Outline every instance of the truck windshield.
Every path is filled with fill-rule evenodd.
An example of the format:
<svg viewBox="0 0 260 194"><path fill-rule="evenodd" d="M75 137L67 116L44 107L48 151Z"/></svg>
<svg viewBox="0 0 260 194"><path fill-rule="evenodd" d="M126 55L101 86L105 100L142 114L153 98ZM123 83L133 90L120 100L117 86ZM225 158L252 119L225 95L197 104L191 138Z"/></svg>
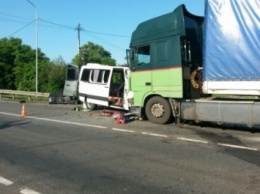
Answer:
<svg viewBox="0 0 260 194"><path fill-rule="evenodd" d="M150 63L150 46L148 45L144 46L143 46L136 48L131 48L131 50L127 50L126 53L127 57L127 61L128 67L132 69L136 66L145 65Z"/></svg>
<svg viewBox="0 0 260 194"><path fill-rule="evenodd" d="M136 64L134 65L142 65L149 64L150 62L150 46L148 45L140 47L137 50L136 57L135 55L136 60Z"/></svg>

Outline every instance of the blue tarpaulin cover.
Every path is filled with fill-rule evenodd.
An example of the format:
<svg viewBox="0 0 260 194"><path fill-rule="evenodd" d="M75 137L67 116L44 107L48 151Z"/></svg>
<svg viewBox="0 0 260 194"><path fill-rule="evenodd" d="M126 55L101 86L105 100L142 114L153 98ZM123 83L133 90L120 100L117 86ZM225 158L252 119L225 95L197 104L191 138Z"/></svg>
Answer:
<svg viewBox="0 0 260 194"><path fill-rule="evenodd" d="M204 80L207 81L213 80L215 81L219 80L223 81L238 80L260 80L260 0L206 0L205 13L205 18L204 61Z"/></svg>

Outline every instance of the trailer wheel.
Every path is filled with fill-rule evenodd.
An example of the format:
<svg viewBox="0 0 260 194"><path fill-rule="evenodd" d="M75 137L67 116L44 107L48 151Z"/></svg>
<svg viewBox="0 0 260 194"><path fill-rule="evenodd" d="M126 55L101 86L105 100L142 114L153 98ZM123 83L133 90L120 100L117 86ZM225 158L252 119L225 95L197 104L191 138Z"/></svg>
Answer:
<svg viewBox="0 0 260 194"><path fill-rule="evenodd" d="M157 96L155 96L148 100L147 104L145 106L145 112L147 117L151 122L159 124L166 124L170 119L172 115L171 114L171 110L169 102L165 99L161 97Z"/></svg>
<svg viewBox="0 0 260 194"><path fill-rule="evenodd" d="M95 110L97 106L96 104L90 103L87 102L87 98L86 97L85 102L87 109L91 110Z"/></svg>

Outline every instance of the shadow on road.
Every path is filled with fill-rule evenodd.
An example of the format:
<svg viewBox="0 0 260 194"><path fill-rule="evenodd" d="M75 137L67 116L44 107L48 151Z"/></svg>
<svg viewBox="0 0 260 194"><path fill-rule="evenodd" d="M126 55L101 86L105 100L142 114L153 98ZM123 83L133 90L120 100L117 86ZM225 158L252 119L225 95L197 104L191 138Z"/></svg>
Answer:
<svg viewBox="0 0 260 194"><path fill-rule="evenodd" d="M247 125L233 124L222 124L220 125L216 123L210 122L203 122L197 123L191 122L193 123L187 123L188 125L193 126L198 126L203 128L206 127L217 129L220 129L224 131L228 131L228 130L232 131L245 132L256 133L260 134L260 126L248 127Z"/></svg>
<svg viewBox="0 0 260 194"><path fill-rule="evenodd" d="M25 122L21 120L13 120L15 121L3 122L4 123L0 122L0 130L1 130L15 126L24 125L31 123L29 121Z"/></svg>

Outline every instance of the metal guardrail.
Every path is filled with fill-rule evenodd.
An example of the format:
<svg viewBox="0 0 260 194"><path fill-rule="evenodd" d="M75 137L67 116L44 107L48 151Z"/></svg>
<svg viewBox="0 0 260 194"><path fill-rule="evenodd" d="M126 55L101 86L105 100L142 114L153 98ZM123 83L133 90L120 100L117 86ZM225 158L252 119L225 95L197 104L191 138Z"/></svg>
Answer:
<svg viewBox="0 0 260 194"><path fill-rule="evenodd" d="M26 91L8 90L6 90L0 89L0 99L2 99L2 94L8 94L12 95L12 98L15 99L15 96L19 95L22 96L20 95L24 96L28 96L28 100L30 101L32 96L33 97L49 97L49 93L41 93L37 92L39 93L34 92Z"/></svg>

